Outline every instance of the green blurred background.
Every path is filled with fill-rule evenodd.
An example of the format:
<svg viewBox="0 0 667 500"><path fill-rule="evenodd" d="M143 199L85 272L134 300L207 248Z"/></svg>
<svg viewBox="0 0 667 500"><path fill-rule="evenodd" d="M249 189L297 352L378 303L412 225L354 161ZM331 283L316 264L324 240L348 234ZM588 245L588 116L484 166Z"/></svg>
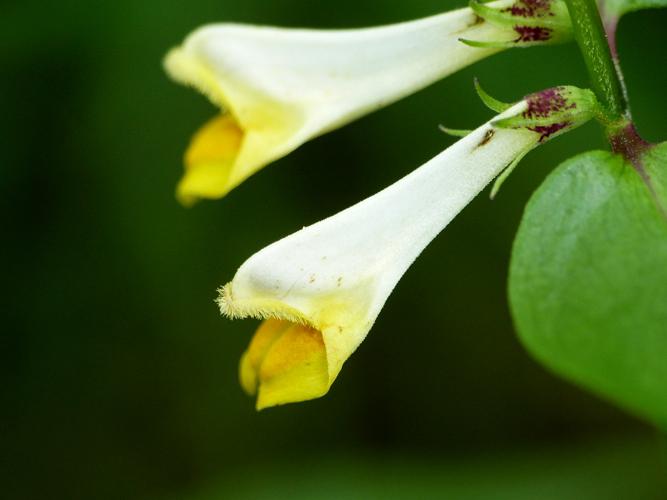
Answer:
<svg viewBox="0 0 667 500"><path fill-rule="evenodd" d="M301 0L51 2L28 0L2 3L0 52L1 166L4 280L0 444L3 499L458 498L663 498L666 490L661 442L650 427L580 389L555 378L527 356L514 335L506 299L506 275L512 239L529 195L558 163L576 153L605 146L598 126L590 124L530 154L493 202L481 195L428 249L401 281L366 341L348 363L328 396L320 400L257 413L237 384L237 362L257 323L250 321L231 322L220 317L213 302L216 288L231 278L238 265L267 243L358 201L408 173L453 142L436 129L440 122L455 128L473 127L491 116L473 94L474 75L499 99L514 100L529 92L560 84L586 85L586 74L575 45L511 51L486 60L401 102L310 143L257 175L220 202L204 202L187 211L176 203L173 194L190 134L216 111L201 95L168 81L160 65L165 52L201 23L228 21L329 28L389 23L434 14L463 4L452 0L310 2ZM655 141L667 138L664 115L666 82L664 40L667 10L632 14L621 22L619 45L637 123L645 138Z"/></svg>

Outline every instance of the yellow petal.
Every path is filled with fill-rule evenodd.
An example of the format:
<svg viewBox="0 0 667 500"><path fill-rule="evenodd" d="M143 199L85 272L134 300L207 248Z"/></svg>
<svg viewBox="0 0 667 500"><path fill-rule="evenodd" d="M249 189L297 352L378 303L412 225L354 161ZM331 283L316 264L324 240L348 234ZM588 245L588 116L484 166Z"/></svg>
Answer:
<svg viewBox="0 0 667 500"><path fill-rule="evenodd" d="M225 114L216 117L208 122L195 134L185 155L185 173L177 188L177 198L186 206L192 205L199 198L204 197L208 198L221 196L227 192L230 173L240 150L244 136L244 132L231 115Z"/></svg>
<svg viewBox="0 0 667 500"><path fill-rule="evenodd" d="M264 321L258 329L248 349L242 357L240 367L240 377L243 388L251 395L259 388L257 402L257 410L273 406L317 398L325 394L330 386L325 345L320 332L310 327L282 320L270 319Z"/></svg>
<svg viewBox="0 0 667 500"><path fill-rule="evenodd" d="M250 362L248 349L246 350L241 357L239 365L239 381L242 388L249 396L253 396L257 393L258 380L256 371Z"/></svg>
<svg viewBox="0 0 667 500"><path fill-rule="evenodd" d="M258 382L258 375L263 361L272 345L287 329L291 323L275 320L266 320L260 325L252 339L248 348L242 356L239 369L240 382L245 392L251 395L255 395L257 391Z"/></svg>

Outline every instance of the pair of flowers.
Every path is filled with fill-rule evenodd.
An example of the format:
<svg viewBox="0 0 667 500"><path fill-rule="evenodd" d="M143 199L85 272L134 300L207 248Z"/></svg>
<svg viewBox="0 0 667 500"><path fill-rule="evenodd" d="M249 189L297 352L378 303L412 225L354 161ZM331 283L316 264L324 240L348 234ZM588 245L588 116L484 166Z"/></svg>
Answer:
<svg viewBox="0 0 667 500"><path fill-rule="evenodd" d="M513 105L500 104L477 88L484 102L501 115L473 131L451 131L464 137L429 162L377 194L325 220L296 232L256 253L241 266L232 282L221 288L218 303L223 314L233 318L255 317L263 320L240 364L241 385L250 394L257 394L257 409L319 397L326 394L345 362L367 335L391 291L422 250L467 204L497 176L501 182L525 154L543 141L590 120L598 108L592 92L571 87L559 87L534 94ZM474 62L509 47L562 42L570 38L570 19L561 0L501 0L488 4L471 3L470 7L415 21L376 28L326 31L259 27L226 24L203 27L189 36L183 45L170 51L164 65L174 80L196 87L223 111L196 133L185 157L186 171L177 188L177 198L187 206L202 198L220 198L252 174L306 142L418 90Z"/></svg>

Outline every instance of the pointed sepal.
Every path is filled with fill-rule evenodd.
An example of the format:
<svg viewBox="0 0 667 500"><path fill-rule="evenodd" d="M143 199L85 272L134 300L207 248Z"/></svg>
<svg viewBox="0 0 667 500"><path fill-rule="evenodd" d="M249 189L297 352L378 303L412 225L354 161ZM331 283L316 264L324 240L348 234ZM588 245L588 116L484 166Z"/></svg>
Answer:
<svg viewBox="0 0 667 500"><path fill-rule="evenodd" d="M511 103L506 103L496 99L486 92L481 86L479 80L475 77L474 82L475 90L480 99L487 108L498 113L501 113L512 107L514 105Z"/></svg>

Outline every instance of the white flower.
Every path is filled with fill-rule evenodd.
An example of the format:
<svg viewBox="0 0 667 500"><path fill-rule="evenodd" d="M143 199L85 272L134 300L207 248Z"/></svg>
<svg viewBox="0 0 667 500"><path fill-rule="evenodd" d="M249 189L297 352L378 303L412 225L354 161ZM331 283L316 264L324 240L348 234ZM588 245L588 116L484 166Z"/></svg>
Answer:
<svg viewBox="0 0 667 500"><path fill-rule="evenodd" d="M233 318L249 316L267 320L262 324L241 363L241 378L244 388L252 394L259 388L257 408L319 397L327 392L345 361L365 338L388 297L403 274L426 246L478 193L506 167L540 141L540 134L526 129L498 129L489 122L472 132L426 164L379 193L329 218L297 232L267 247L254 255L242 265L231 282L221 289L218 301L223 313ZM528 110L527 101L521 101L498 118L513 116Z"/></svg>
<svg viewBox="0 0 667 500"><path fill-rule="evenodd" d="M219 198L265 165L285 155L307 141L410 94L483 58L514 44L530 45L550 38L553 28L545 29L538 42L516 31L516 19L506 12L514 0L500 0L484 6L486 12L500 12L487 22L469 8L462 9L410 22L367 29L331 30L285 29L228 24L215 24L198 29L179 47L170 51L165 60L165 68L175 80L193 86L208 96L224 112L203 127L194 137L185 159L186 172L178 187L178 198L187 205L199 198ZM536 21L524 13L517 19L533 24L556 19L549 11L550 2L546 2ZM460 43L460 39L482 41L476 48Z"/></svg>
<svg viewBox="0 0 667 500"><path fill-rule="evenodd" d="M240 364L241 384L248 393L257 395L257 409L316 398L327 392L347 359L365 338L394 287L418 255L481 190L495 178L502 181L526 153L541 143L585 123L601 112L593 92L572 87L557 87L532 94L513 106L502 104L480 91L485 102L496 108L508 108L494 119L471 132L429 162L375 195L331 217L299 231L259 251L242 265L231 282L220 289L218 303L222 313L232 318L252 317L265 320L257 331Z"/></svg>

